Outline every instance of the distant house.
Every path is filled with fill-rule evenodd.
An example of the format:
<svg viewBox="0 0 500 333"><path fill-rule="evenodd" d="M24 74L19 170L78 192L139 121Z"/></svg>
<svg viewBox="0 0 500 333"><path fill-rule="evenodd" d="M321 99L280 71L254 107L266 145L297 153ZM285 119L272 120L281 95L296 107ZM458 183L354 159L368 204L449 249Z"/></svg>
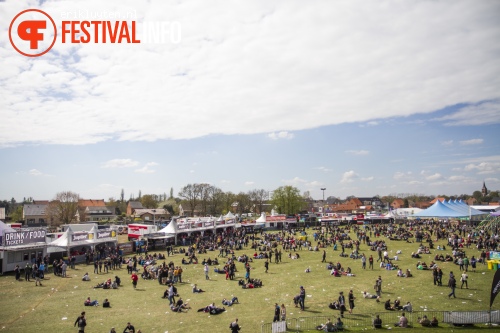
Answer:
<svg viewBox="0 0 500 333"><path fill-rule="evenodd" d="M101 206L87 206L84 211L85 215L84 214L85 220L83 221L108 221L115 220L117 216L115 211L115 207ZM76 216L78 221L83 222L80 218L80 216ZM79 214L77 211L77 215Z"/></svg>
<svg viewBox="0 0 500 333"><path fill-rule="evenodd" d="M47 218L46 211L48 207L48 201L47 204L25 204L23 207L23 219L28 226L46 226L47 222Z"/></svg>
<svg viewBox="0 0 500 333"><path fill-rule="evenodd" d="M183 203L179 204L179 215L182 216L189 216L187 217L195 216L199 216L200 213L201 215L202 210L201 206L196 206L194 210L194 213L191 209L190 205L182 204Z"/></svg>
<svg viewBox="0 0 500 333"><path fill-rule="evenodd" d="M392 201L391 205L390 205L392 209L395 209L404 208L404 200L399 198L397 198Z"/></svg>
<svg viewBox="0 0 500 333"><path fill-rule="evenodd" d="M366 206L357 198L352 198L346 202L339 204L330 205L327 210L334 213L351 213L366 212L368 207L371 211L372 207L370 206Z"/></svg>
<svg viewBox="0 0 500 333"><path fill-rule="evenodd" d="M433 205L438 200L442 202L447 199L443 197L437 197L430 201L430 204Z"/></svg>
<svg viewBox="0 0 500 333"><path fill-rule="evenodd" d="M144 209L135 209L134 218L139 218L143 220L144 221L149 221L149 222L165 220L169 218L170 214L168 211L162 208L152 209L146 209L142 208Z"/></svg>
<svg viewBox="0 0 500 333"><path fill-rule="evenodd" d="M411 206L413 207L422 209L426 209L433 205L430 202L426 201L417 201Z"/></svg>
<svg viewBox="0 0 500 333"><path fill-rule="evenodd" d="M105 207L106 205L104 199L98 199L96 200L92 199L88 200L84 199L80 199L79 202L79 206L82 207Z"/></svg>
<svg viewBox="0 0 500 333"><path fill-rule="evenodd" d="M143 209L142 203L138 201L129 201L127 205L126 215L129 216L131 216L135 214L135 210L138 209Z"/></svg>

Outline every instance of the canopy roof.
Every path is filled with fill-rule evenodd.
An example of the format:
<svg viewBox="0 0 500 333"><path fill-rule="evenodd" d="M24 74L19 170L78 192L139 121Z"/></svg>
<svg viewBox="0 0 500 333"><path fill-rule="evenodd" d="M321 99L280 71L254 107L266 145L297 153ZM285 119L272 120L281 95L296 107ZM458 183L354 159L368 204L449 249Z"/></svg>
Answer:
<svg viewBox="0 0 500 333"><path fill-rule="evenodd" d="M452 218L460 218L472 216L483 215L486 213L474 209L469 206L461 201L450 202L442 202L437 200L432 206L426 209L410 216L415 217L429 217Z"/></svg>

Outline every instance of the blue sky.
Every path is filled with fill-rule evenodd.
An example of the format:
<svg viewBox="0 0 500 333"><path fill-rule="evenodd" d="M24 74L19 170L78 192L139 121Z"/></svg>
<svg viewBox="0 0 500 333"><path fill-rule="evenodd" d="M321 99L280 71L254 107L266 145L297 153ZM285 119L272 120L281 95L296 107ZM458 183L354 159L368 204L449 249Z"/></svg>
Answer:
<svg viewBox="0 0 500 333"><path fill-rule="evenodd" d="M71 190L86 198L118 198L123 187L127 199L131 193L168 193L172 186L176 194L187 183L205 182L233 192L293 185L319 199L325 186L325 196L365 196L404 193L459 195L481 189L483 180L490 189L500 189L500 56L497 46L500 39L500 3L461 1L410 2L320 1L209 3L202 1L71 1L0 2L0 21L8 23L23 8L41 8L52 16L59 28L65 16L128 15L144 26L162 22L171 29L163 43L62 45L60 38L49 53L33 60L16 53L8 41L8 24L0 25L0 120L0 199L21 198L52 199L58 191Z"/></svg>

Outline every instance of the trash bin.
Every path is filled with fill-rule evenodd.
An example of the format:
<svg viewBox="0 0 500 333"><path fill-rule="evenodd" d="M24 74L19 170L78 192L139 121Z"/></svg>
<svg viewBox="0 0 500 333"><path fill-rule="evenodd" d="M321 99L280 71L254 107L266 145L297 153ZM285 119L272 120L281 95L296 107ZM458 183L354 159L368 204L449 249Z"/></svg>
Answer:
<svg viewBox="0 0 500 333"><path fill-rule="evenodd" d="M493 270L496 271L497 271L498 267L498 264L496 263L491 264L493 265Z"/></svg>
<svg viewBox="0 0 500 333"><path fill-rule="evenodd" d="M487 264L489 270L493 269L493 265L492 261L489 261L488 259Z"/></svg>

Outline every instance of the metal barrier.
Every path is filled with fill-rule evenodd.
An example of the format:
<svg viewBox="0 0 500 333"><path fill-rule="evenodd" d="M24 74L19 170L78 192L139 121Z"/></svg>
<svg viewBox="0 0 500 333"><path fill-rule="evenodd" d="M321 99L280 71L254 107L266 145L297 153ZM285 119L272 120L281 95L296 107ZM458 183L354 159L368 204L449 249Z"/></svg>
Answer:
<svg viewBox="0 0 500 333"><path fill-rule="evenodd" d="M489 311L416 311L412 312L397 311L390 311L365 314L345 314L345 318L342 318L343 326L344 330L356 330L373 327L373 321L377 315L382 321L382 328L395 327L395 323L399 323L399 319L404 312L408 320L408 328L427 329L420 324L420 320L425 316L431 321L434 316L438 322L438 327L449 327L459 323L449 322L450 314L455 316L459 315L459 318L471 317L476 318L480 317L484 319L482 324L490 324L489 327L499 327L497 326L491 326L491 323L500 323L500 312L497 310L493 310L490 315ZM310 332L315 331L318 326L324 324L329 319L336 324L338 316L315 316L309 317L287 318L285 326L272 323L264 323L261 327L261 333L301 332Z"/></svg>

